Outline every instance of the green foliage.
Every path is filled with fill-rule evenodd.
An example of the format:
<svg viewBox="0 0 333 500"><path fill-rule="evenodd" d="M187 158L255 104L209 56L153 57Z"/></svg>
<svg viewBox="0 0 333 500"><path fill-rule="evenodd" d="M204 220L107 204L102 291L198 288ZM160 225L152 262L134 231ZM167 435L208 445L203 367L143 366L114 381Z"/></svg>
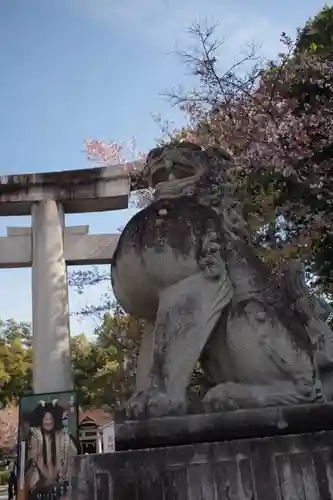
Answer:
<svg viewBox="0 0 333 500"><path fill-rule="evenodd" d="M82 334L71 339L71 351L75 387L78 392L81 406L91 408L105 405L116 407L129 397L133 389L137 353L143 326L141 321L124 313L119 307L115 307L114 312L105 314L101 323L96 329L91 340ZM18 402L20 395L31 391L32 373L32 361L31 330L30 325L11 320L6 322L1 322L0 339L0 406Z"/></svg>
<svg viewBox="0 0 333 500"><path fill-rule="evenodd" d="M133 391L135 380L135 372L138 353L144 326L143 321L131 315L126 314L118 305L114 305L112 314L106 313L101 324L95 331L97 338L98 345L108 354L108 363L101 369L97 373L95 377L101 386L109 387L113 398L108 402L113 406L117 406L123 401L128 399Z"/></svg>
<svg viewBox="0 0 333 500"><path fill-rule="evenodd" d="M76 387L79 392L81 404L86 407L108 405L112 407L117 407L131 395L134 385L135 371L138 349L140 343L143 325L142 321L123 312L119 306L114 306L112 313L105 313L101 323L94 331L94 341L88 341L84 335L72 339L72 355L75 383Z"/></svg>
<svg viewBox="0 0 333 500"><path fill-rule="evenodd" d="M31 362L32 364L31 331L28 323L18 323L11 319L5 322L0 322L0 405L5 405L13 401L17 401L20 395L24 392L29 392L31 385Z"/></svg>
<svg viewBox="0 0 333 500"><path fill-rule="evenodd" d="M8 484L9 470L5 469L5 470L0 471L0 485L6 485Z"/></svg>
<svg viewBox="0 0 333 500"><path fill-rule="evenodd" d="M303 29L300 30L296 46L296 52L303 52L307 50L322 55L328 55L332 54L333 42L333 6L326 5L314 18L310 18Z"/></svg>

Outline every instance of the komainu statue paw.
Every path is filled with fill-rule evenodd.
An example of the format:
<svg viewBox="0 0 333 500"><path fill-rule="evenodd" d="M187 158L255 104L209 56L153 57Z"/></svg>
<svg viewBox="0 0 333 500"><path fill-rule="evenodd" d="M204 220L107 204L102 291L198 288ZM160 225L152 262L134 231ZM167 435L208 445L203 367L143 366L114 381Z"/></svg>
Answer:
<svg viewBox="0 0 333 500"><path fill-rule="evenodd" d="M207 413L237 410L241 408L254 408L258 406L247 386L234 383L223 383L214 387L208 391L203 400L203 404L204 408Z"/></svg>
<svg viewBox="0 0 333 500"><path fill-rule="evenodd" d="M209 390L203 400L204 410L209 413L214 412L229 411L241 409L249 409L266 407L271 406L288 406L300 404L306 404L315 402L319 402L320 398L316 391L305 390L304 386L300 387L295 386L292 382L282 381L272 385L251 385L232 383L224 383L216 386Z"/></svg>
<svg viewBox="0 0 333 500"><path fill-rule="evenodd" d="M185 403L171 400L165 393L154 390L144 392L138 392L124 405L124 413L127 420L138 420L146 418L158 418L163 416L185 414Z"/></svg>

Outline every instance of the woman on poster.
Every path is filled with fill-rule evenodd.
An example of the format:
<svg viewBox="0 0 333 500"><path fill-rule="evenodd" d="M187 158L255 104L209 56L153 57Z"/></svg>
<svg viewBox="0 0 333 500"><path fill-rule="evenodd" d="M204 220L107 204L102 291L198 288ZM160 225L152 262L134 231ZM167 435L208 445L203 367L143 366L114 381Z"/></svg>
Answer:
<svg viewBox="0 0 333 500"><path fill-rule="evenodd" d="M58 404L57 400L47 403L42 400L32 413L30 417L30 427L28 443L27 460L27 464L25 478L28 488L28 499L30 500L46 498L67 499L68 481L68 468L70 457L78 453L73 439L68 430L68 412Z"/></svg>

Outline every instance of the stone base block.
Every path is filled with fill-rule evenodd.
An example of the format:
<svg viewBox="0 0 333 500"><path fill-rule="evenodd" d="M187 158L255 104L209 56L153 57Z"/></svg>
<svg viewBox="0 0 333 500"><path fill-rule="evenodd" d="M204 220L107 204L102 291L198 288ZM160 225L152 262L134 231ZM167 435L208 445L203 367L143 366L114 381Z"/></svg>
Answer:
<svg viewBox="0 0 333 500"><path fill-rule="evenodd" d="M175 427L169 426L171 447L163 443L165 437L161 429L165 428L166 420L161 418L159 439L155 441L155 447L118 451L114 454L76 456L73 468L71 500L257 500L333 500L333 430L302 432L305 427L318 427L318 421L310 419L307 424L300 421L301 433L297 433L266 437L256 437L209 442L202 442L197 427L193 437L193 444L175 444ZM207 434L210 439L223 431L223 420L226 415L215 416L215 432L212 428ZM253 419L249 424L250 436L254 434L255 423ZM125 426L118 428L124 442ZM323 405L317 412L329 411L328 405ZM212 416L201 416L206 422L206 427ZM234 422L240 417L239 412L234 412ZM262 415L270 416L270 411L262 410ZM157 420L155 425L155 434L158 430ZM192 417L183 417L189 419L189 430ZM324 427L328 427L328 422L323 421ZM131 423L132 433L136 424ZM150 435L150 444L154 444ZM234 423L233 430L234 434L236 428ZM148 428L151 422L147 422Z"/></svg>

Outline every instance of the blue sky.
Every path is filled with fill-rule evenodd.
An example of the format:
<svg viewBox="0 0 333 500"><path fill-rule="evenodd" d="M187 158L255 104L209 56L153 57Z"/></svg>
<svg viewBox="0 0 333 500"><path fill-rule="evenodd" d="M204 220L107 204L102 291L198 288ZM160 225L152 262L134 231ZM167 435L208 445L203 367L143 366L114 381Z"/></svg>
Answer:
<svg viewBox="0 0 333 500"><path fill-rule="evenodd" d="M0 104L0 174L84 168L87 164L83 152L83 140L89 138L128 142L134 135L139 150L146 151L153 146L160 133L150 114L158 113L178 126L184 119L161 95L165 89L189 82L184 69L174 53L176 48L191 46L185 29L197 20L219 21L219 35L227 40L221 55L221 64L228 66L247 43L255 42L267 57L274 57L280 48L279 37L282 30L291 35L325 4L320 0L269 0L232 0L120 0L0 0L0 57L1 79ZM31 288L30 270L0 270L0 318L31 321ZM134 209L102 214L84 214L67 217L67 224L89 224L91 233L116 232L134 213ZM88 291L82 297L70 292L71 311L77 310L81 304L97 302L103 288ZM0 218L0 235L5 235L6 226L29 226L29 218ZM94 320L78 321L72 318L71 329L73 335L84 331L90 335L94 326Z"/></svg>

